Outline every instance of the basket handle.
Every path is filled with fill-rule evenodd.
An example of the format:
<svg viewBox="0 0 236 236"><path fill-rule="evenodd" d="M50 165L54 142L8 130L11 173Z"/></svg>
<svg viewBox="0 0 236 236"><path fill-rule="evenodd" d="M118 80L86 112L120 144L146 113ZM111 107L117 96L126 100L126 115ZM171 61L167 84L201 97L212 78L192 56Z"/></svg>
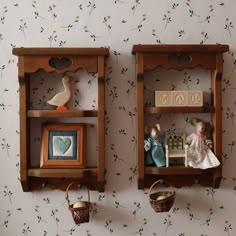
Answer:
<svg viewBox="0 0 236 236"><path fill-rule="evenodd" d="M154 187L158 184L160 183L161 184L165 183L172 188L171 189L172 193L174 193L174 191L173 186L167 181L162 179L160 179L158 180L152 184L149 190L148 195L150 199L151 192Z"/></svg>
<svg viewBox="0 0 236 236"><path fill-rule="evenodd" d="M73 182L69 184L66 190L66 199L68 203L68 206L70 206L69 193L68 195L69 189L70 187L76 183ZM90 204L90 195L89 188L87 188L88 192L88 201Z"/></svg>

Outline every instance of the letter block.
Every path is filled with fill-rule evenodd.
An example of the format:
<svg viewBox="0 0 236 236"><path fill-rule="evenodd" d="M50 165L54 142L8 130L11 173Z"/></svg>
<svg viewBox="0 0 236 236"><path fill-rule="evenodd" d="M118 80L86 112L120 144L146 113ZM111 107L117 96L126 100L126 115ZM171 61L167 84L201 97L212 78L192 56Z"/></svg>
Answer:
<svg viewBox="0 0 236 236"><path fill-rule="evenodd" d="M189 91L189 103L188 101L189 106L201 106L199 107L203 106L203 92L201 91Z"/></svg>
<svg viewBox="0 0 236 236"><path fill-rule="evenodd" d="M155 91L155 106L158 107L179 107L194 106L199 107L203 106L203 91L198 90L186 91L181 91L176 90L172 91Z"/></svg>

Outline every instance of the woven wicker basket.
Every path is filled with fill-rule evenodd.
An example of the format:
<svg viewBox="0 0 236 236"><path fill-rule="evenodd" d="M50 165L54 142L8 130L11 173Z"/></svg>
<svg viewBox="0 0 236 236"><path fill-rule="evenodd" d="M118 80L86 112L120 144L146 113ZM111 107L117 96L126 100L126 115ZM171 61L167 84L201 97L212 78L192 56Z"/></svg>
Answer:
<svg viewBox="0 0 236 236"><path fill-rule="evenodd" d="M166 212L170 210L173 205L175 197L175 192L172 186L168 181L163 180L159 180L155 182L154 182L150 188L149 191L149 201L152 208L157 212ZM152 193L153 187L164 184L171 187L172 191L160 191Z"/></svg>
<svg viewBox="0 0 236 236"><path fill-rule="evenodd" d="M66 190L66 199L68 203L68 208L72 215L73 219L75 223L76 224L80 224L89 222L89 217L90 205L91 205L90 201L90 197L89 188L88 191L88 201L81 201L81 202L83 206L79 207L74 207L73 208L74 204L70 204L70 202L68 192L70 187L76 183L73 183L69 184Z"/></svg>

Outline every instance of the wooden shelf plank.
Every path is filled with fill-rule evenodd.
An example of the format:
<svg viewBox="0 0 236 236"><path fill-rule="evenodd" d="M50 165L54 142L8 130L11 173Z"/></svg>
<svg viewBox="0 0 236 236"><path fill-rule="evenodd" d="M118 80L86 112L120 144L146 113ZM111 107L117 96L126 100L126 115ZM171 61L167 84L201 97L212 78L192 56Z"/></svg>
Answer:
<svg viewBox="0 0 236 236"><path fill-rule="evenodd" d="M212 169L205 170L201 169L195 169L191 167L177 166L173 166L171 167L160 167L162 168L154 167L145 167L145 174L158 175L200 175L212 172Z"/></svg>
<svg viewBox="0 0 236 236"><path fill-rule="evenodd" d="M61 55L72 56L70 55L83 56L108 56L109 54L109 49L107 48L13 48L13 53L14 55L23 56L29 56L52 55L54 56Z"/></svg>
<svg viewBox="0 0 236 236"><path fill-rule="evenodd" d="M214 107L144 107L144 112L147 114L167 113L214 113L215 110Z"/></svg>
<svg viewBox="0 0 236 236"><path fill-rule="evenodd" d="M164 45L148 45L136 44L138 45L133 45L132 52L133 54L138 53L195 53L193 52L206 54L207 53L221 53L226 52L230 49L228 45L214 44L201 45L197 44L190 44L186 45L176 44L178 45L172 44L173 45L168 44Z"/></svg>
<svg viewBox="0 0 236 236"><path fill-rule="evenodd" d="M93 168L77 169L45 169L36 168L32 169L28 169L28 176L32 177L45 178L82 178L86 176L94 176L96 177L98 172L97 168Z"/></svg>
<svg viewBox="0 0 236 236"><path fill-rule="evenodd" d="M27 113L27 117L36 117L34 118L41 117L39 118L47 117L45 118L52 117L97 117L98 113L98 111L96 110L28 110Z"/></svg>

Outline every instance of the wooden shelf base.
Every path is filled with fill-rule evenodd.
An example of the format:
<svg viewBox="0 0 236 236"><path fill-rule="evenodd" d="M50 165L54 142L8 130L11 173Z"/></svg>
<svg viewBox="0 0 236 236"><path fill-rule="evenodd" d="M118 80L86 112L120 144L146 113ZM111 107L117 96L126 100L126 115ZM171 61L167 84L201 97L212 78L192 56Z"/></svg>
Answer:
<svg viewBox="0 0 236 236"><path fill-rule="evenodd" d="M81 178L87 176L97 176L97 168L76 169L47 169L37 168L35 169L28 169L28 176L32 177L47 178Z"/></svg>
<svg viewBox="0 0 236 236"><path fill-rule="evenodd" d="M42 190L47 188L54 189L66 190L67 186L72 182L74 182L81 186L85 185L91 190L97 190L100 192L104 192L105 186L105 182L98 182L98 172L97 168L75 169L45 169L34 168L28 170L28 186L31 186L27 189L23 187L24 191Z"/></svg>
<svg viewBox="0 0 236 236"><path fill-rule="evenodd" d="M220 184L221 178L220 176L216 176L215 173L217 173L218 168L214 168L205 170L199 169L195 169L191 167L178 166L175 166L171 167L167 167L169 168L164 167L160 168L156 167L145 167L145 170L144 179L139 179L138 183L138 187L139 189L150 188L153 182L154 182L159 179L164 179L168 181L175 187L191 186L195 184L198 184L202 186L218 188Z"/></svg>
<svg viewBox="0 0 236 236"><path fill-rule="evenodd" d="M188 174L195 175L200 175L213 172L212 171L212 169L202 170L204 169L195 169L191 167L177 166L174 166L170 167L160 167L162 168L154 167L145 167L145 174L149 174L164 175L190 175Z"/></svg>

